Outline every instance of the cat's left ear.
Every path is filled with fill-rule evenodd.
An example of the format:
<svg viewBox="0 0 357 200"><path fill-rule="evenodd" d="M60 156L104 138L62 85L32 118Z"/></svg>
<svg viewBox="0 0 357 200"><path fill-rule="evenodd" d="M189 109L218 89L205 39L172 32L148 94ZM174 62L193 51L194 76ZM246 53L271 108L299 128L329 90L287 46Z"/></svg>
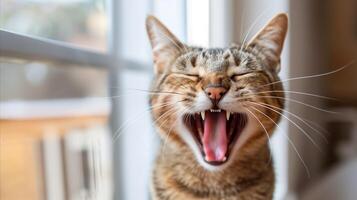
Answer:
<svg viewBox="0 0 357 200"><path fill-rule="evenodd" d="M281 71L280 70L280 55L282 51L284 42L286 35L288 27L288 18L286 13L277 14L254 38L247 44L253 48L257 47L264 56L264 60L268 66L277 72Z"/></svg>
<svg viewBox="0 0 357 200"><path fill-rule="evenodd" d="M154 70L156 74L162 73L170 67L173 62L182 52L185 48L184 44L179 41L158 19L153 16L148 16L146 20L146 27L152 48L154 65L155 70Z"/></svg>

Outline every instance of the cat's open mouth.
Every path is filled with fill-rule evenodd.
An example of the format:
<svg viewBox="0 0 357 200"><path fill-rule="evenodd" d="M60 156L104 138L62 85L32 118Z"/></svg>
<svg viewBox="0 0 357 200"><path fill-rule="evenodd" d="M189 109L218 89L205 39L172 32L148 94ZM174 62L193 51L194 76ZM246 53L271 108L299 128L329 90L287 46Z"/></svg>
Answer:
<svg viewBox="0 0 357 200"><path fill-rule="evenodd" d="M228 160L230 153L234 145L238 139L247 123L247 118L246 114L242 113L233 113L220 109L211 109L195 114L185 115L183 120L185 124L188 128L193 136L203 156L204 160L208 163L212 165L220 165L224 163Z"/></svg>

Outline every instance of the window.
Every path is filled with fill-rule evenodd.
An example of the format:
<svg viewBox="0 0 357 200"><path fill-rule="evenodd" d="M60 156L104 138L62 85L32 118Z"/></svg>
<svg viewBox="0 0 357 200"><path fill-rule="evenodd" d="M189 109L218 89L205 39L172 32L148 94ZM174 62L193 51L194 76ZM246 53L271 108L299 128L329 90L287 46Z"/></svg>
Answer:
<svg viewBox="0 0 357 200"><path fill-rule="evenodd" d="M6 181L10 184L0 184L0 199L101 199L105 200L112 199L112 184L111 143L108 128L108 123L110 111L110 98L108 98L108 72L114 59L112 55L113 49L108 43L112 40L110 29L111 13L107 8L107 3L112 1L98 0L53 0L49 1L35 0L1 0L0 5L0 135L1 140L0 151L0 182ZM18 188L22 189L21 193L16 192Z"/></svg>
<svg viewBox="0 0 357 200"><path fill-rule="evenodd" d="M0 3L0 28L8 31L22 34L32 36L50 39L65 42L89 49L101 51L107 51L107 46L108 18L105 0L52 0L48 1L42 0L2 0Z"/></svg>

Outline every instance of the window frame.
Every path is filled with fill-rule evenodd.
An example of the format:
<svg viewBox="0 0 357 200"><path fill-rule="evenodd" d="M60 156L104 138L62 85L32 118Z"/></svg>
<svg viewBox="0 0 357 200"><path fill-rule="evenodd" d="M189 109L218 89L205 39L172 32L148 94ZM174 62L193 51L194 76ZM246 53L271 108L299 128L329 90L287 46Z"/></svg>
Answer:
<svg viewBox="0 0 357 200"><path fill-rule="evenodd" d="M119 37L119 28L120 26L118 18L119 14L117 11L120 3L120 1L110 0L106 0L108 29L107 36L107 48L105 52L88 49L70 43L34 36L17 33L0 28L0 56L30 60L51 62L56 63L61 63L61 65L72 64L85 67L95 67L110 70L111 67L123 67L132 70L146 70L148 69L147 65L136 61L119 58L119 50L118 45Z"/></svg>
<svg viewBox="0 0 357 200"><path fill-rule="evenodd" d="M107 54L76 47L73 45L48 39L24 35L0 29L0 52L2 56L25 59L28 60L36 60L50 62L61 62L64 64L74 64L86 66L108 66L111 59L110 54Z"/></svg>

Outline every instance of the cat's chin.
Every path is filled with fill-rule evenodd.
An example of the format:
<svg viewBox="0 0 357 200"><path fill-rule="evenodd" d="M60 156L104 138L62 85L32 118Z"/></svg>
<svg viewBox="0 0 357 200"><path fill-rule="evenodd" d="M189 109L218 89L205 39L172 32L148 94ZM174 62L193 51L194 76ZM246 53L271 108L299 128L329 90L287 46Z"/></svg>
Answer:
<svg viewBox="0 0 357 200"><path fill-rule="evenodd" d="M243 131L246 127L248 120L248 116L244 113L232 113L228 111L220 109L212 109L193 114L187 114L183 116L183 123L194 141L190 146L195 146L197 157L200 164L207 169L212 171L224 168L230 160L235 147Z"/></svg>

